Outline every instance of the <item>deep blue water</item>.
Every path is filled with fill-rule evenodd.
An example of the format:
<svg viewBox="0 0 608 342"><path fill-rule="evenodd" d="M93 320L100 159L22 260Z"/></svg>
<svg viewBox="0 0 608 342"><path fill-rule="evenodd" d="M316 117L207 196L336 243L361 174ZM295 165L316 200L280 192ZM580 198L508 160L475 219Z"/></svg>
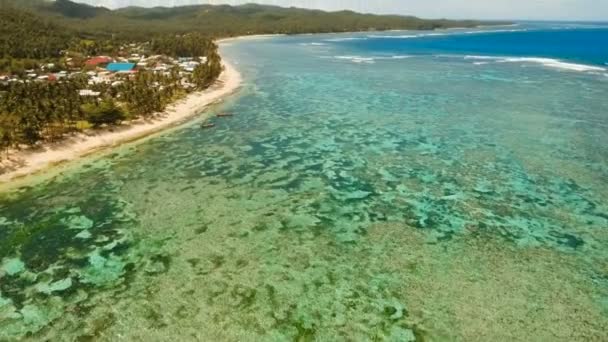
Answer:
<svg viewBox="0 0 608 342"><path fill-rule="evenodd" d="M608 62L608 24L538 23L522 23L515 26L478 30L451 30L422 33L412 32L402 32L382 33L366 35L364 40L342 41L343 45L364 51L385 52L400 52L410 54L422 55L446 53L480 55L554 58L573 62L605 66Z"/></svg>

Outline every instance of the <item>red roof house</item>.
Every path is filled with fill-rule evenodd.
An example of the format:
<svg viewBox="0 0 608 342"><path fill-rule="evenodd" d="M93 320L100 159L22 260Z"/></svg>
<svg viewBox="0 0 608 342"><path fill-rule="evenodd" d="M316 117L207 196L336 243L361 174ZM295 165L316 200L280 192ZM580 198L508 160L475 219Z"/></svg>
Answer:
<svg viewBox="0 0 608 342"><path fill-rule="evenodd" d="M111 58L103 56L97 56L99 57L94 57L86 61L85 64L88 66L97 66L101 64L107 64L112 62L113 61Z"/></svg>

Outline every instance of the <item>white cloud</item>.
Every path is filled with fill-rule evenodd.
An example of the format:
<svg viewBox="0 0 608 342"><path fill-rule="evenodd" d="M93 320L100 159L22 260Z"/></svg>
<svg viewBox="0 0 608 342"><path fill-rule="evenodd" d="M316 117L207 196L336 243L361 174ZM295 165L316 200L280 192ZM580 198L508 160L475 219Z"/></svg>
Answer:
<svg viewBox="0 0 608 342"><path fill-rule="evenodd" d="M254 1L248 0L76 0L90 4L114 8L132 5L137 6L175 6L205 3L214 4L226 3L231 4L239 4L253 2L284 6L292 6L330 10L349 9L365 12L407 14L430 18L446 17L451 18L500 19L535 19L558 20L600 20L608 21L608 0L258 0Z"/></svg>

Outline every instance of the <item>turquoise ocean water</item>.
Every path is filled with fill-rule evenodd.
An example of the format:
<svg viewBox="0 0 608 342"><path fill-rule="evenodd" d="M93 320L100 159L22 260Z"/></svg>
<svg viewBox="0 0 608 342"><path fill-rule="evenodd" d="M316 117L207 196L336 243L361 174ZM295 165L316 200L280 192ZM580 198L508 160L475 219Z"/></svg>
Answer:
<svg viewBox="0 0 608 342"><path fill-rule="evenodd" d="M212 110L234 112L234 118L213 119L217 129L201 131L197 121L155 137L61 168L57 175L32 178L25 186L0 196L0 340L207 341L597 341L608 340L608 26L602 24L524 23L512 27L426 32L394 32L280 37L224 43L222 54L240 70L246 80L240 93Z"/></svg>

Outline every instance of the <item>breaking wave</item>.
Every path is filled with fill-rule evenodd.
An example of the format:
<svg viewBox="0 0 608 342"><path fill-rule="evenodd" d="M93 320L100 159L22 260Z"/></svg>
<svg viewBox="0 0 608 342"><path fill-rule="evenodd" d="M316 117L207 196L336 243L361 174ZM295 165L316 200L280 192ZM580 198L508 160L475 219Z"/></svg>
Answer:
<svg viewBox="0 0 608 342"><path fill-rule="evenodd" d="M310 43L301 43L298 45L305 46L327 46L327 44L318 42L312 42Z"/></svg>
<svg viewBox="0 0 608 342"><path fill-rule="evenodd" d="M474 64L479 65L494 63L518 63L539 64L546 67L563 70L583 72L601 72L608 71L608 69L604 67L562 61L557 59L537 57L511 57L489 56L480 56L470 55L463 57L467 60L475 60Z"/></svg>
<svg viewBox="0 0 608 342"><path fill-rule="evenodd" d="M527 29L501 29L499 30L481 30L473 31L443 32L421 33L414 34L396 35L368 35L367 38L380 39L406 39L421 38L437 36L446 36L465 35L484 34L495 33L518 32L524 32L529 30Z"/></svg>
<svg viewBox="0 0 608 342"><path fill-rule="evenodd" d="M339 60L346 60L355 63L372 64L376 62L374 61L381 60L397 60L409 58L414 56L406 55L394 55L390 56L335 56L332 58Z"/></svg>
<svg viewBox="0 0 608 342"><path fill-rule="evenodd" d="M330 42L336 42L351 41L362 40L366 40L369 38L365 37L345 37L343 38L334 38L326 39L323 41Z"/></svg>

